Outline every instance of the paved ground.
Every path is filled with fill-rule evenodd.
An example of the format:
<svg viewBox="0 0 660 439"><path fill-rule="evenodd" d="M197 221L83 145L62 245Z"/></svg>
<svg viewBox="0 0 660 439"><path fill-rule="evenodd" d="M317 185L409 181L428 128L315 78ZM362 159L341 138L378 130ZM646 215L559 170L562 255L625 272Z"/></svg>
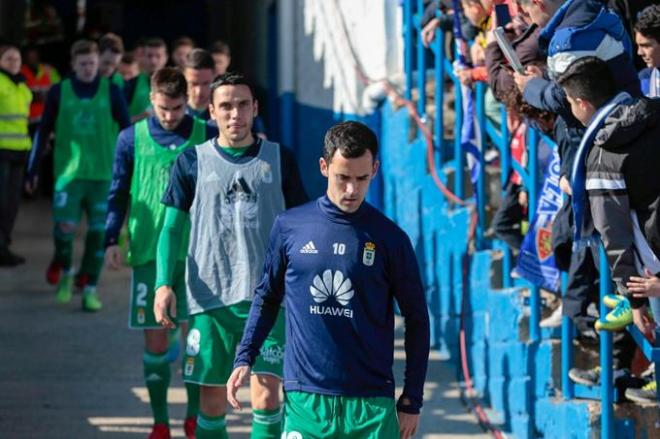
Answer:
<svg viewBox="0 0 660 439"><path fill-rule="evenodd" d="M28 264L15 269L0 269L0 438L82 438L125 439L146 437L150 427L150 412L142 379L141 364L142 342L141 334L127 330L127 298L129 270L118 273L104 273L100 288L105 307L99 315L81 313L79 294L68 306L56 306L51 287L44 282L44 271L52 252L50 237L51 227L49 207L45 202L28 202L23 205L16 227L14 249L28 258ZM431 359L421 431L416 437L439 438L486 437L460 402L452 366L442 362L434 355ZM179 378L175 378L170 393L173 437L184 437L181 428L185 400L183 386ZM250 415L248 411L228 414L230 438L249 438ZM402 341L398 340L395 354L397 375L401 376L404 355ZM245 402L247 394L244 390L242 398ZM78 241L77 258L81 250Z"/></svg>

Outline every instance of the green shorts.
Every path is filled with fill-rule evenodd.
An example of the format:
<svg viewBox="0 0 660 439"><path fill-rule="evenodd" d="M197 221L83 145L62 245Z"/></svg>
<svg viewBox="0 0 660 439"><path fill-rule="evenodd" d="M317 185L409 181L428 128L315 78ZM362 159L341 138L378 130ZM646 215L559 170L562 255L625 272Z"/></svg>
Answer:
<svg viewBox="0 0 660 439"><path fill-rule="evenodd" d="M249 312L251 302L245 301L234 305L214 309L190 316L190 327L187 339L183 375L183 381L211 386L224 386L232 372L237 347L241 340ZM281 308L275 324L264 343L252 369L252 373L273 375L281 379L283 374L283 364L285 344L284 312Z"/></svg>
<svg viewBox="0 0 660 439"><path fill-rule="evenodd" d="M82 215L83 210L87 215L87 220L90 227L104 226L107 209L107 198L110 185L110 181L78 180L73 180L65 183L60 183L56 186L53 198L53 217L56 222L60 222L79 223Z"/></svg>
<svg viewBox="0 0 660 439"><path fill-rule="evenodd" d="M282 438L291 439L324 439L329 438L382 439L399 439L399 426L394 399L385 397L353 397L326 395L295 391L297 392L285 392L285 400L284 421Z"/></svg>
<svg viewBox="0 0 660 439"><path fill-rule="evenodd" d="M132 275L129 311L129 328L134 329L162 329L163 327L156 322L153 311L155 296L156 263L153 261L142 265L134 266ZM180 322L187 321L188 317L185 282L185 264L182 260L176 263L174 275L174 283L173 288L177 302L177 316L173 319L175 323Z"/></svg>

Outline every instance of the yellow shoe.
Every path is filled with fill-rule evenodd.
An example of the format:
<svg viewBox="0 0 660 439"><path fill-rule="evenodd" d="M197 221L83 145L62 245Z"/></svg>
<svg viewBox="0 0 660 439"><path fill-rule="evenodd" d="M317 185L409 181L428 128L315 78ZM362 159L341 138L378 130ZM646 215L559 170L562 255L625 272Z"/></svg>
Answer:
<svg viewBox="0 0 660 439"><path fill-rule="evenodd" d="M67 274L63 273L57 287L56 296L56 302L63 304L69 303L72 297L73 281L73 277L71 274Z"/></svg>

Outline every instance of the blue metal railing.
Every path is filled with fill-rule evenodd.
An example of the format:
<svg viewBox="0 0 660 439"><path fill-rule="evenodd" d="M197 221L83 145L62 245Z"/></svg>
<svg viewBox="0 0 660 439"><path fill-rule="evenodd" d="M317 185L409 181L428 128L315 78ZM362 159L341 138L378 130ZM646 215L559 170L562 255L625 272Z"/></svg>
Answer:
<svg viewBox="0 0 660 439"><path fill-rule="evenodd" d="M455 169L453 193L461 199L465 199L464 182L465 158L461 143L461 129L463 122L462 99L458 78L454 75L452 65L445 53L446 34L438 28L435 39L429 48L435 59L433 76L435 83L435 111L433 123L434 135L433 143L439 164ZM540 180L538 146L541 139L550 146L556 147L553 141L535 130L529 129L527 139L528 161L527 169L511 159L505 111L501 109L501 122L499 128L486 118L484 104L485 84L477 84L475 89L478 122L483 138L483 146L489 141L499 150L501 170L501 184L505 188L511 169L521 174L523 185L528 192L528 209L530 223L535 212L539 197ZM601 331L600 346L601 386L589 388L575 384L569 379L568 372L573 364L573 341L575 329L571 320L564 316L562 320L561 336L562 342L562 357L561 386L563 398L568 400L577 397L601 399L601 438L614 438L614 421L613 404L617 399L612 380L612 335L606 331ZM405 97L411 99L413 86L418 90L417 110L422 119L426 116L426 51L421 42L421 19L423 12L423 0L404 0L404 29ZM446 77L452 81L456 91L454 95L455 123L453 145L453 158L449 157L447 147L449 140L444 137L444 95L443 90ZM541 341L543 335L539 324L541 313L541 298L539 288L530 284L530 342L535 343ZM600 292L601 298L610 293L612 286L610 272L602 245L599 250ZM511 287L513 282L510 276L513 265L511 253L502 241L493 241L492 247L503 251L503 287ZM649 360L660 362L660 348L654 348L635 327L628 328ZM479 220L476 233L478 248L484 248L485 214L486 201L483 196L475 198ZM478 192L485 195L485 168L482 163ZM566 294L567 274L562 272L562 293ZM601 301L601 318L605 317L607 311ZM416 55L416 73L413 69L413 47Z"/></svg>

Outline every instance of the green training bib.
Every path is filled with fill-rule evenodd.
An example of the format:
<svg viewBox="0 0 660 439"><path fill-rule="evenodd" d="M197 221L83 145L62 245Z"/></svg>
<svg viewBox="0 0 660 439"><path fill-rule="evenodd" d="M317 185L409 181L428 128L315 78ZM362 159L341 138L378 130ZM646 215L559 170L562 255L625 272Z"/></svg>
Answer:
<svg viewBox="0 0 660 439"><path fill-rule="evenodd" d="M107 78L101 78L97 92L92 98L81 99L75 94L70 80L64 80L61 84L61 91L60 102L55 129L56 136L54 150L54 171L56 182L56 188L75 179L94 180L94 181L111 180L116 137L116 130L111 108L110 84Z"/></svg>
<svg viewBox="0 0 660 439"><path fill-rule="evenodd" d="M150 80L148 75L144 73L140 73L137 78L135 88L129 107L129 115L132 117L145 112L151 105L150 98Z"/></svg>
<svg viewBox="0 0 660 439"><path fill-rule="evenodd" d="M131 195L130 212L128 223L130 240L129 253L129 262L134 266L155 260L158 238L164 222L165 205L160 202L169 181L171 167L179 154L188 148L205 141L206 133L206 124L203 120L194 118L193 127L190 137L185 143L177 147L164 147L157 143L151 136L148 129L148 119L143 120L135 124L135 153L134 167L130 191ZM188 233L184 231L187 240L181 247L181 251L178 259L184 260L188 248L187 239ZM189 230L189 225L187 221L185 230Z"/></svg>

